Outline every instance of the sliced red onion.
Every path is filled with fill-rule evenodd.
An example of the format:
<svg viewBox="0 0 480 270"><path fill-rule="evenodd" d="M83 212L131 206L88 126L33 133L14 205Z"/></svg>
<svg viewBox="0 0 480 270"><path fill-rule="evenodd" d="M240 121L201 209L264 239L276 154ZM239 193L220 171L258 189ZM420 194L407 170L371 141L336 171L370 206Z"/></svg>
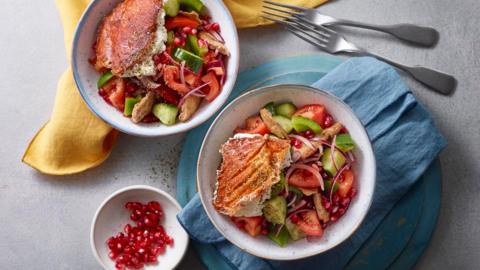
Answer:
<svg viewBox="0 0 480 270"><path fill-rule="evenodd" d="M291 199L287 204L287 208L293 205L295 202L297 198L297 196L298 195L294 194Z"/></svg>
<svg viewBox="0 0 480 270"><path fill-rule="evenodd" d="M161 86L161 85L153 81L151 78L145 76L141 78L141 83L148 89L155 89Z"/></svg>
<svg viewBox="0 0 480 270"><path fill-rule="evenodd" d="M317 170L310 166L304 164L298 163L293 165L288 169L286 177L286 181L288 182L289 178L293 172L294 171L297 169L303 169L308 171L314 175L317 179L319 183L322 190L324 190L324 182L322 177L318 170Z"/></svg>
<svg viewBox="0 0 480 270"><path fill-rule="evenodd" d="M282 225L278 226L278 227L275 233L275 236L278 236L280 233L284 225L283 223Z"/></svg>
<svg viewBox="0 0 480 270"><path fill-rule="evenodd" d="M338 171L338 170L334 157L334 152L336 148L335 149L336 141L336 135L335 135L332 141L331 147L331 151L330 156L332 163L333 164L335 169Z"/></svg>
<svg viewBox="0 0 480 270"><path fill-rule="evenodd" d="M215 60L211 61L205 64L205 67L208 69L216 67L222 67L223 65L223 61L219 60Z"/></svg>
<svg viewBox="0 0 480 270"><path fill-rule="evenodd" d="M293 215L297 215L304 212L311 211L311 209L301 209L296 211L290 212L288 214L288 218L289 218Z"/></svg>
<svg viewBox="0 0 480 270"><path fill-rule="evenodd" d="M348 153L347 151L348 159L349 159L351 163L355 162L355 158L352 152L350 150Z"/></svg>
<svg viewBox="0 0 480 270"><path fill-rule="evenodd" d="M301 157L301 153L297 151L294 150L292 154L292 160L293 162L297 162Z"/></svg>
<svg viewBox="0 0 480 270"><path fill-rule="evenodd" d="M315 147L313 146L309 140L302 136L296 135L288 135L292 138L294 138L300 141L308 147L312 149L315 149Z"/></svg>
<svg viewBox="0 0 480 270"><path fill-rule="evenodd" d="M184 77L185 67L185 61L182 61L180 67L180 80L182 84L186 85L185 76Z"/></svg>
<svg viewBox="0 0 480 270"><path fill-rule="evenodd" d="M201 93L201 88L202 88L209 84L209 82L204 84L203 84L191 90L186 94L181 99L179 102L179 107L181 107L181 106L185 100L188 96L193 95L201 97L203 96L201 95L205 96L205 95L202 91Z"/></svg>
<svg viewBox="0 0 480 270"><path fill-rule="evenodd" d="M288 214L292 213L300 209L306 205L307 203L306 201L302 199L302 200L293 206L291 207L293 208L288 211Z"/></svg>
<svg viewBox="0 0 480 270"><path fill-rule="evenodd" d="M344 165L338 172L337 170L336 176L335 174L334 181L332 183L330 193L329 200L332 205L332 200L334 187L341 174L342 174L344 170L348 168L348 165Z"/></svg>
<svg viewBox="0 0 480 270"><path fill-rule="evenodd" d="M180 63L179 63L174 59L167 53L165 52L164 54L169 61L174 64L178 66L180 66Z"/></svg>
<svg viewBox="0 0 480 270"><path fill-rule="evenodd" d="M216 38L214 39L218 39L216 40L222 43L225 43L225 41L221 35L216 31L212 30L207 31Z"/></svg>
<svg viewBox="0 0 480 270"><path fill-rule="evenodd" d="M315 157L311 157L302 161L302 163L307 163L314 162L318 161L320 157L318 156L313 156Z"/></svg>

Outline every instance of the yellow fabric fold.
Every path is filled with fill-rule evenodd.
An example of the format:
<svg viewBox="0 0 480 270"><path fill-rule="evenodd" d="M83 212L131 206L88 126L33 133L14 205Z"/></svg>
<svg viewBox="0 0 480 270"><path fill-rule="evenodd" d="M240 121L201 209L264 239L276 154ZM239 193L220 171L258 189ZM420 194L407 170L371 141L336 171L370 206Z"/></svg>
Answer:
<svg viewBox="0 0 480 270"><path fill-rule="evenodd" d="M51 118L38 132L30 143L23 157L22 161L32 167L45 174L62 175L77 173L97 166L103 162L109 155L117 138L118 132L98 118L89 110L83 101L75 85L71 69L69 68L64 72L58 83L55 103ZM91 0L56 0L56 4L59 10L64 30L64 39L68 62L70 60L71 46L76 25L84 10ZM260 17L262 0L225 0L238 28L252 27L270 23ZM328 0L277 0L279 2L308 7L316 7Z"/></svg>

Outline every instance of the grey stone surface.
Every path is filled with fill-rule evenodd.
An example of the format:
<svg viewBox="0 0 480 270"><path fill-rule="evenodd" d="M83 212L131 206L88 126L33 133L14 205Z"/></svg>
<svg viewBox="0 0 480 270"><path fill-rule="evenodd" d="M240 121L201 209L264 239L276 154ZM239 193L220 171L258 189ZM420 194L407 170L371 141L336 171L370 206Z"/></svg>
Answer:
<svg viewBox="0 0 480 270"><path fill-rule="evenodd" d="M62 31L58 14L53 1L3 0L0 10L0 88L3 103L0 107L1 136L0 145L0 269L99 269L89 247L89 229L92 216L100 202L113 191L126 185L144 183L174 192L177 161L182 142L182 136L150 139L121 135L111 156L102 166L78 175L59 177L42 175L20 162L26 146L39 127L48 120L53 105L57 80L67 66L64 52ZM441 32L441 40L435 49L412 48L383 35L366 31L344 31L351 40L374 51L411 64L422 64L455 74L459 82L458 89L452 97L444 97L431 92L410 79L406 79L418 98L426 104L450 145L441 155L443 180L442 206L438 224L428 248L416 266L417 269L477 269L480 262L480 230L478 224L480 217L480 181L480 119L478 111L480 103L479 87L480 81L479 24L480 4L479 0L362 0L335 0L322 7L322 11L335 16L377 23L413 22L436 27ZM241 49L241 71L275 58L316 52L315 48L295 38L278 27L265 27L240 31ZM178 269L202 269L201 264L191 249Z"/></svg>

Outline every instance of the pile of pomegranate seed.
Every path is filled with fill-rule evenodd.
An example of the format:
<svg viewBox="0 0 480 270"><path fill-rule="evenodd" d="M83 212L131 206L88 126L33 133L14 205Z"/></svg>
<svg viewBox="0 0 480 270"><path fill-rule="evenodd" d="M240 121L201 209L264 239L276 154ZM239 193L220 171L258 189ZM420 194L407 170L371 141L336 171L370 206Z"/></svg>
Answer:
<svg viewBox="0 0 480 270"><path fill-rule="evenodd" d="M126 224L124 228L124 232L120 232L115 236L108 238L106 242L109 249L109 257L114 260L116 269L139 269L148 264L153 264L157 263L157 256L165 252L166 245L173 246L173 240L165 231L162 225L158 224L164 215L160 204L156 201L151 201L146 204L138 202L129 202L124 206L131 212L130 219L136 223L136 225Z"/></svg>

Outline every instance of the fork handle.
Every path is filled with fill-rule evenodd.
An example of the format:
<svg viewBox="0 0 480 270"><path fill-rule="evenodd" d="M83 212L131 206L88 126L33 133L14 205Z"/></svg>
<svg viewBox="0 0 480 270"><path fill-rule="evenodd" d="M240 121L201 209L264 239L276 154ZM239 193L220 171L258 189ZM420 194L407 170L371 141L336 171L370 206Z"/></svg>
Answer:
<svg viewBox="0 0 480 270"><path fill-rule="evenodd" d="M349 20L339 20L332 24L342 25L379 31L387 33L392 35L398 38L415 44L424 46L429 47L434 45L438 42L439 36L438 31L433 28L420 26L412 24L399 24L384 26L376 25L365 23L357 22Z"/></svg>
<svg viewBox="0 0 480 270"><path fill-rule="evenodd" d="M369 55L377 58L383 61L404 71L409 74L418 81L423 84L439 93L446 95L450 95L455 90L457 82L453 76L443 72L428 68L420 66L407 66L396 62L387 58L364 51L363 54Z"/></svg>

